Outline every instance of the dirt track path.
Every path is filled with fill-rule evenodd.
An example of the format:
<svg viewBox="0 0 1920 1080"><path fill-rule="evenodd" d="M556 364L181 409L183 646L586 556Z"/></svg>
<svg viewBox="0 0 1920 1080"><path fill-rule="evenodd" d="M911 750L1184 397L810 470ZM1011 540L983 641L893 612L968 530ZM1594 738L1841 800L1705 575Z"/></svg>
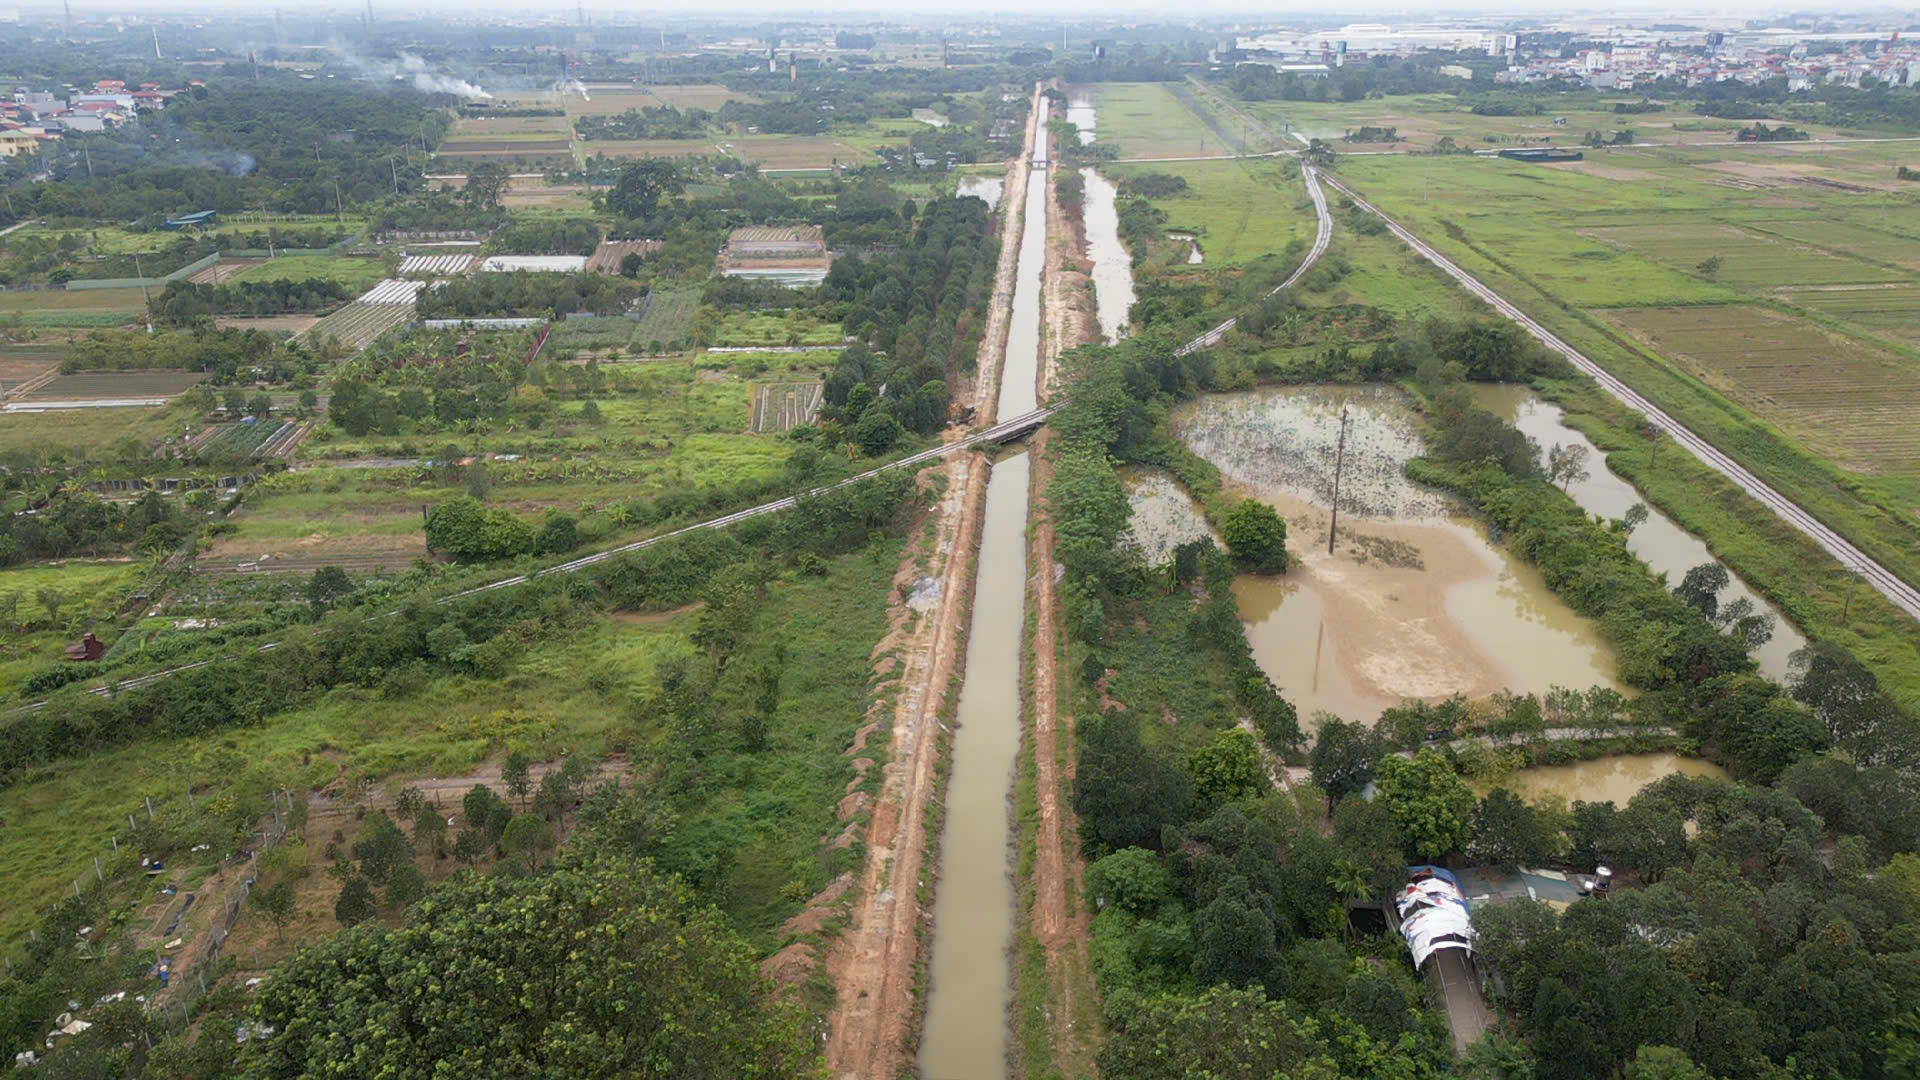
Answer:
<svg viewBox="0 0 1920 1080"><path fill-rule="evenodd" d="M892 749L867 836L867 856L849 923L830 951L827 968L837 990L824 1054L832 1076L846 1080L893 1080L910 1067L922 1009L917 984L920 935L927 925L921 901L928 874L929 812L938 795L943 710L951 698L964 649L974 583L974 567L990 467L986 456L969 448L949 455L942 464L947 492L903 562L897 582L924 574L940 580L938 592L916 619L907 618L892 730ZM1008 169L1000 251L994 296L978 362L974 396L976 426L994 422L1018 256L1029 162L1024 152ZM1029 117L1029 143L1036 113Z"/></svg>

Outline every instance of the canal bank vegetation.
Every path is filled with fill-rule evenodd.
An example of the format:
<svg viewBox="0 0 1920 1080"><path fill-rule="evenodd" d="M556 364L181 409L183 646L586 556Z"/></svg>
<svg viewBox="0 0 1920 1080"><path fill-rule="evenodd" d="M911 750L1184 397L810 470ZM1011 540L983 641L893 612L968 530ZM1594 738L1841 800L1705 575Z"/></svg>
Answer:
<svg viewBox="0 0 1920 1080"><path fill-rule="evenodd" d="M1541 393L1566 409L1566 420L1606 452L1605 466L1630 481L1654 505L1688 531L1703 538L1717 556L1814 638L1844 647L1872 671L1879 683L1907 709L1920 708L1920 652L1916 652L1912 618L1855 575L1833 574L1829 556L1807 536L1749 498L1722 475L1644 426L1640 418L1584 380L1546 379L1537 383Z"/></svg>

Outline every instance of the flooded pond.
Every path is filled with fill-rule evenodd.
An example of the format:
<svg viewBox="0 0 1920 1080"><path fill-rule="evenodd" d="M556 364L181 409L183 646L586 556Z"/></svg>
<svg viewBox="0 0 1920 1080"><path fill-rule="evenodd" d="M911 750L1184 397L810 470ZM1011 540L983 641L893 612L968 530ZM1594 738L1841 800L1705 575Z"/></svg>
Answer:
<svg viewBox="0 0 1920 1080"><path fill-rule="evenodd" d="M1180 407L1173 416L1174 433L1220 468L1230 489L1261 498L1287 518L1294 567L1281 577L1242 576L1234 585L1255 657L1307 722L1317 710L1367 722L1406 698L1480 697L1505 688L1520 693L1616 684L1613 653L1591 622L1574 614L1546 588L1538 573L1493 543L1450 495L1412 483L1401 469L1424 449L1414 415L1400 391L1385 387L1272 389L1204 397ZM1341 411L1348 415L1337 549L1330 556L1326 543Z"/></svg>
<svg viewBox="0 0 1920 1080"><path fill-rule="evenodd" d="M1588 478L1571 484L1567 491L1584 510L1609 519L1620 519L1633 504L1645 502L1636 489L1605 466L1605 455L1580 432L1564 425L1562 411L1524 387L1483 385L1475 388L1477 403L1509 421L1539 444L1543 453L1556 444L1586 447ZM1716 560L1704 543L1649 504L1649 517L1630 534L1627 547L1657 573L1665 573L1670 587L1678 584L1690 568ZM1805 645L1805 637L1771 604L1736 576L1719 595L1722 605L1743 597L1753 603L1755 612L1774 616L1773 638L1754 652L1761 672L1777 680L1786 679L1791 654Z"/></svg>
<svg viewBox="0 0 1920 1080"><path fill-rule="evenodd" d="M958 197L975 196L985 201L990 209L997 207L998 202L1004 191L1005 181L1003 175L990 173L971 173L960 178L956 192Z"/></svg>
<svg viewBox="0 0 1920 1080"><path fill-rule="evenodd" d="M1613 802L1622 808L1644 787L1669 775L1727 777L1724 770L1708 761L1666 753L1616 755L1560 766L1538 766L1518 770L1492 785L1476 785L1483 788L1504 787L1529 801L1548 795L1560 796L1568 802Z"/></svg>
<svg viewBox="0 0 1920 1080"><path fill-rule="evenodd" d="M1087 145L1095 142L1096 110L1093 101L1093 95L1090 88L1081 87L1069 89L1066 118L1077 127L1081 145Z"/></svg>
<svg viewBox="0 0 1920 1080"><path fill-rule="evenodd" d="M1083 216L1095 290L1096 312L1103 336L1110 342L1118 339L1126 328L1135 296L1131 256L1118 236L1117 187L1095 169L1083 167L1080 171L1085 187Z"/></svg>
<svg viewBox="0 0 1920 1080"><path fill-rule="evenodd" d="M1186 262L1191 265L1203 264L1204 258L1202 250L1198 237L1194 233L1173 231L1166 234L1167 238L1171 240L1187 242L1191 247Z"/></svg>
<svg viewBox="0 0 1920 1080"><path fill-rule="evenodd" d="M1160 566L1168 560L1177 546L1199 539L1212 538L1223 548L1223 543L1212 531L1199 506L1179 483L1165 470L1150 466L1124 466L1119 471L1120 481L1127 492L1131 513L1128 540L1143 552L1148 566Z"/></svg>

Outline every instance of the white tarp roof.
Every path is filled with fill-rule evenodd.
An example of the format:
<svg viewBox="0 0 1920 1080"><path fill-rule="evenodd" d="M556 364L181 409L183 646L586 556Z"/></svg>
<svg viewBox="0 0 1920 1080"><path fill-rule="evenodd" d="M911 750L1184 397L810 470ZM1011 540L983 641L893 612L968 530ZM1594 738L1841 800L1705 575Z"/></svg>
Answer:
<svg viewBox="0 0 1920 1080"><path fill-rule="evenodd" d="M1466 897L1452 876L1444 871L1421 868L1396 897L1395 902L1401 921L1400 929L1411 953L1417 970L1435 950L1443 948L1471 949L1473 931Z"/></svg>
<svg viewBox="0 0 1920 1080"><path fill-rule="evenodd" d="M555 255L497 255L486 258L480 267L483 272L528 271L539 272L576 272L584 270L588 261L587 256Z"/></svg>

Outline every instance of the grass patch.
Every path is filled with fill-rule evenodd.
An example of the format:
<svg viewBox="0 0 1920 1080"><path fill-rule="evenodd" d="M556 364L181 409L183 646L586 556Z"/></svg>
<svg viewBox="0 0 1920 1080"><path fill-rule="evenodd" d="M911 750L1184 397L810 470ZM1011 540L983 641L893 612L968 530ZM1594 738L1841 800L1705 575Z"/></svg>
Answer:
<svg viewBox="0 0 1920 1080"><path fill-rule="evenodd" d="M387 276L387 272L380 260L339 256L288 256L271 259L257 265L247 267L226 280L227 284L252 282L322 280L339 282L355 290L364 290Z"/></svg>
<svg viewBox="0 0 1920 1080"><path fill-rule="evenodd" d="M1165 163L1102 166L1102 171L1117 180L1152 173L1164 173L1185 178L1189 190L1178 196L1149 200L1167 215L1165 230L1192 232L1199 236L1206 266L1236 266L1285 250L1292 242L1312 237L1315 215L1292 166L1271 160L1234 160L1230 161Z"/></svg>

